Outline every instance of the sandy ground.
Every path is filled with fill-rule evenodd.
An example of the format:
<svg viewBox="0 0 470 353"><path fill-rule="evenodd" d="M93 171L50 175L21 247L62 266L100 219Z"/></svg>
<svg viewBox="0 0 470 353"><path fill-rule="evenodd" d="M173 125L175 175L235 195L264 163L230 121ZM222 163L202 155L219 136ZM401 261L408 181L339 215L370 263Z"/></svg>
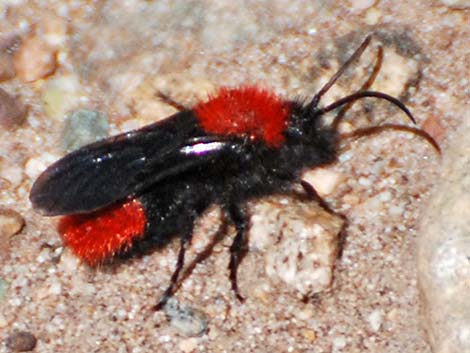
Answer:
<svg viewBox="0 0 470 353"><path fill-rule="evenodd" d="M1 131L0 206L20 212L26 225L20 233L0 243L0 277L7 288L0 299L0 353L9 351L4 341L16 330L31 332L37 339L35 352L413 352L431 352L420 324L420 308L416 283L416 243L420 215L436 181L441 160L431 146L420 137L394 130L351 143L330 170L345 177L327 199L332 208L348 217L347 235L342 256L337 262L332 289L303 301L284 287L273 283L264 275L260 254L249 253L240 268L240 286L248 301L241 306L234 298L227 279L228 247L232 233L217 245L210 257L196 267L177 294L179 301L203 311L210 321L206 335L186 338L169 325L163 313L150 310L167 284L176 260L177 242L154 254L115 265L92 269L78 262L68 249L63 249L55 229L56 219L44 218L33 212L28 200L29 188L41 169L64 153L61 141L64 110L82 106L107 113L111 134L147 124L172 113L175 109L154 98L158 90L189 106L218 86L257 83L285 97L310 97L368 33L375 33L373 44L363 63L347 74L325 101L358 89L380 42L384 48L384 70L373 87L403 98L419 122L440 143L444 153L469 104L470 50L469 12L448 9L436 1L382 1L378 2L280 1L179 1L159 2L137 1L50 3L48 8L21 1L7 1L1 16L0 32L44 38L57 53L55 72L31 83L22 75L1 83L1 87L20 99L28 108L26 121L15 129ZM406 124L406 117L383 103L357 107L348 113L351 128L384 121ZM202 220L196 233L205 234L217 229L218 217L210 214ZM50 99L55 86L65 97Z"/></svg>

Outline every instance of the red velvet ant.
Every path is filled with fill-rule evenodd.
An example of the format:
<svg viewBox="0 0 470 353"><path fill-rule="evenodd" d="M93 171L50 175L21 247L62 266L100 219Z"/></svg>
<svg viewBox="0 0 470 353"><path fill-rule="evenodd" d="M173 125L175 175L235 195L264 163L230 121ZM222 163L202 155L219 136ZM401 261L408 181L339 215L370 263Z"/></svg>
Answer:
<svg viewBox="0 0 470 353"><path fill-rule="evenodd" d="M34 208L46 216L65 215L59 223L59 231L67 244L81 258L92 266L118 254L131 252L166 244L177 233L180 238L180 248L176 267L169 285L156 308L161 308L175 291L180 272L184 264L185 252L192 239L194 221L213 203L221 205L227 217L236 227L236 235L230 248L229 276L234 294L242 301L237 284L237 269L246 251L246 241L249 218L246 209L247 200L275 193L291 192L294 183L300 183L308 194L323 202L310 185L302 181L300 175L305 170L334 163L337 158L339 140L338 125L342 117L340 112L329 126L320 119L323 115L340 107L346 107L357 100L368 97L383 99L398 107L415 123L410 111L397 99L381 92L367 90L371 80L358 91L324 107L319 107L320 100L350 64L361 56L371 40L370 35L331 79L307 102L289 101L257 87L223 88L214 96L190 109L184 109L165 120L88 145L67 155L46 169L33 185L30 196ZM438 150L437 144L424 131L404 126L395 127L424 136ZM357 136L376 132L382 129L383 125L363 129L357 132Z"/></svg>

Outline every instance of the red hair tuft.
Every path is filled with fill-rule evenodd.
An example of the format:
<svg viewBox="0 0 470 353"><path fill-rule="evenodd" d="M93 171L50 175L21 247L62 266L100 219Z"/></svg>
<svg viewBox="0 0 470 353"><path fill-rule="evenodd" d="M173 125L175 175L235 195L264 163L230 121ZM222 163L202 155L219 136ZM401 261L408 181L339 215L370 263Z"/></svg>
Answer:
<svg viewBox="0 0 470 353"><path fill-rule="evenodd" d="M234 89L226 88L221 88L216 95L212 97L206 102L200 103L194 109L197 116L203 129L208 133L227 135L248 136L253 139L261 140L270 146L277 147L282 144L285 138L283 134L287 126L287 122L290 112L290 105L284 101L278 96L272 93L254 86L248 86Z"/></svg>
<svg viewBox="0 0 470 353"><path fill-rule="evenodd" d="M60 220L58 228L59 232L67 245L71 247L72 251L79 257L90 265L96 265L120 251L128 249L135 240L144 236L146 224L146 218L143 206L138 200L131 200L92 213L66 216Z"/></svg>

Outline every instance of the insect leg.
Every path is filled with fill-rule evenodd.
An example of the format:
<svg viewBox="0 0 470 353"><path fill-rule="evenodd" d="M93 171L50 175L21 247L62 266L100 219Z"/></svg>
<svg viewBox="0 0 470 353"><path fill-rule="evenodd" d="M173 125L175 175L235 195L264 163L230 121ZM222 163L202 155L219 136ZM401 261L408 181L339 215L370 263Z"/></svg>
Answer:
<svg viewBox="0 0 470 353"><path fill-rule="evenodd" d="M346 230L348 222L347 217L340 213L332 209L328 204L318 193L312 185L303 180L300 180L300 183L308 197L317 202L324 210L333 215L339 217L343 220L343 224L339 234L339 251L338 256L341 257L347 235Z"/></svg>
<svg viewBox="0 0 470 353"><path fill-rule="evenodd" d="M178 281L179 275L184 265L185 253L187 249L191 242L193 230L191 226L190 229L184 233L180 240L180 247L176 267L172 275L170 280L170 284L164 292L158 304L154 308L154 310L160 310L174 294Z"/></svg>
<svg viewBox="0 0 470 353"><path fill-rule="evenodd" d="M230 261L228 267L230 271L229 277L231 282L231 287L239 301L243 302L244 300L239 291L237 281L237 269L248 249L247 246L247 236L248 220L245 211L240 208L238 204L231 204L228 209L229 215L236 228L237 232L230 248Z"/></svg>
<svg viewBox="0 0 470 353"><path fill-rule="evenodd" d="M336 215L338 215L344 218L344 217L333 210L328 204L318 193L312 185L307 182L303 180L299 180L301 185L308 197L315 201L325 210L331 214Z"/></svg>
<svg viewBox="0 0 470 353"><path fill-rule="evenodd" d="M180 103L176 101L169 96L161 92L158 92L154 95L165 103L173 107L179 111L189 110L189 109Z"/></svg>

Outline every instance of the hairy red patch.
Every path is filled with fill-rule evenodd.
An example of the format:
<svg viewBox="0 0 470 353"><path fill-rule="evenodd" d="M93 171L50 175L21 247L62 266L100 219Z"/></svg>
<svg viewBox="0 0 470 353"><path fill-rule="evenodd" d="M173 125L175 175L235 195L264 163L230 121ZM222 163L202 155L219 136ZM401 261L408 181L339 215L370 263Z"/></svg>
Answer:
<svg viewBox="0 0 470 353"><path fill-rule="evenodd" d="M287 125L287 120L290 113L290 106L277 95L254 86L249 86L234 89L226 88L221 88L217 94L206 102L201 103L195 106L194 110L200 121L201 125L206 132L225 135L251 136L249 138L262 140L271 146L278 147L285 139L283 133Z"/></svg>
<svg viewBox="0 0 470 353"><path fill-rule="evenodd" d="M146 225L146 217L142 204L137 200L133 200L118 204L92 213L66 216L61 219L59 223L58 229L67 246L70 246L73 252L79 257L91 265L99 264L119 251L129 248L136 239L143 237Z"/></svg>

